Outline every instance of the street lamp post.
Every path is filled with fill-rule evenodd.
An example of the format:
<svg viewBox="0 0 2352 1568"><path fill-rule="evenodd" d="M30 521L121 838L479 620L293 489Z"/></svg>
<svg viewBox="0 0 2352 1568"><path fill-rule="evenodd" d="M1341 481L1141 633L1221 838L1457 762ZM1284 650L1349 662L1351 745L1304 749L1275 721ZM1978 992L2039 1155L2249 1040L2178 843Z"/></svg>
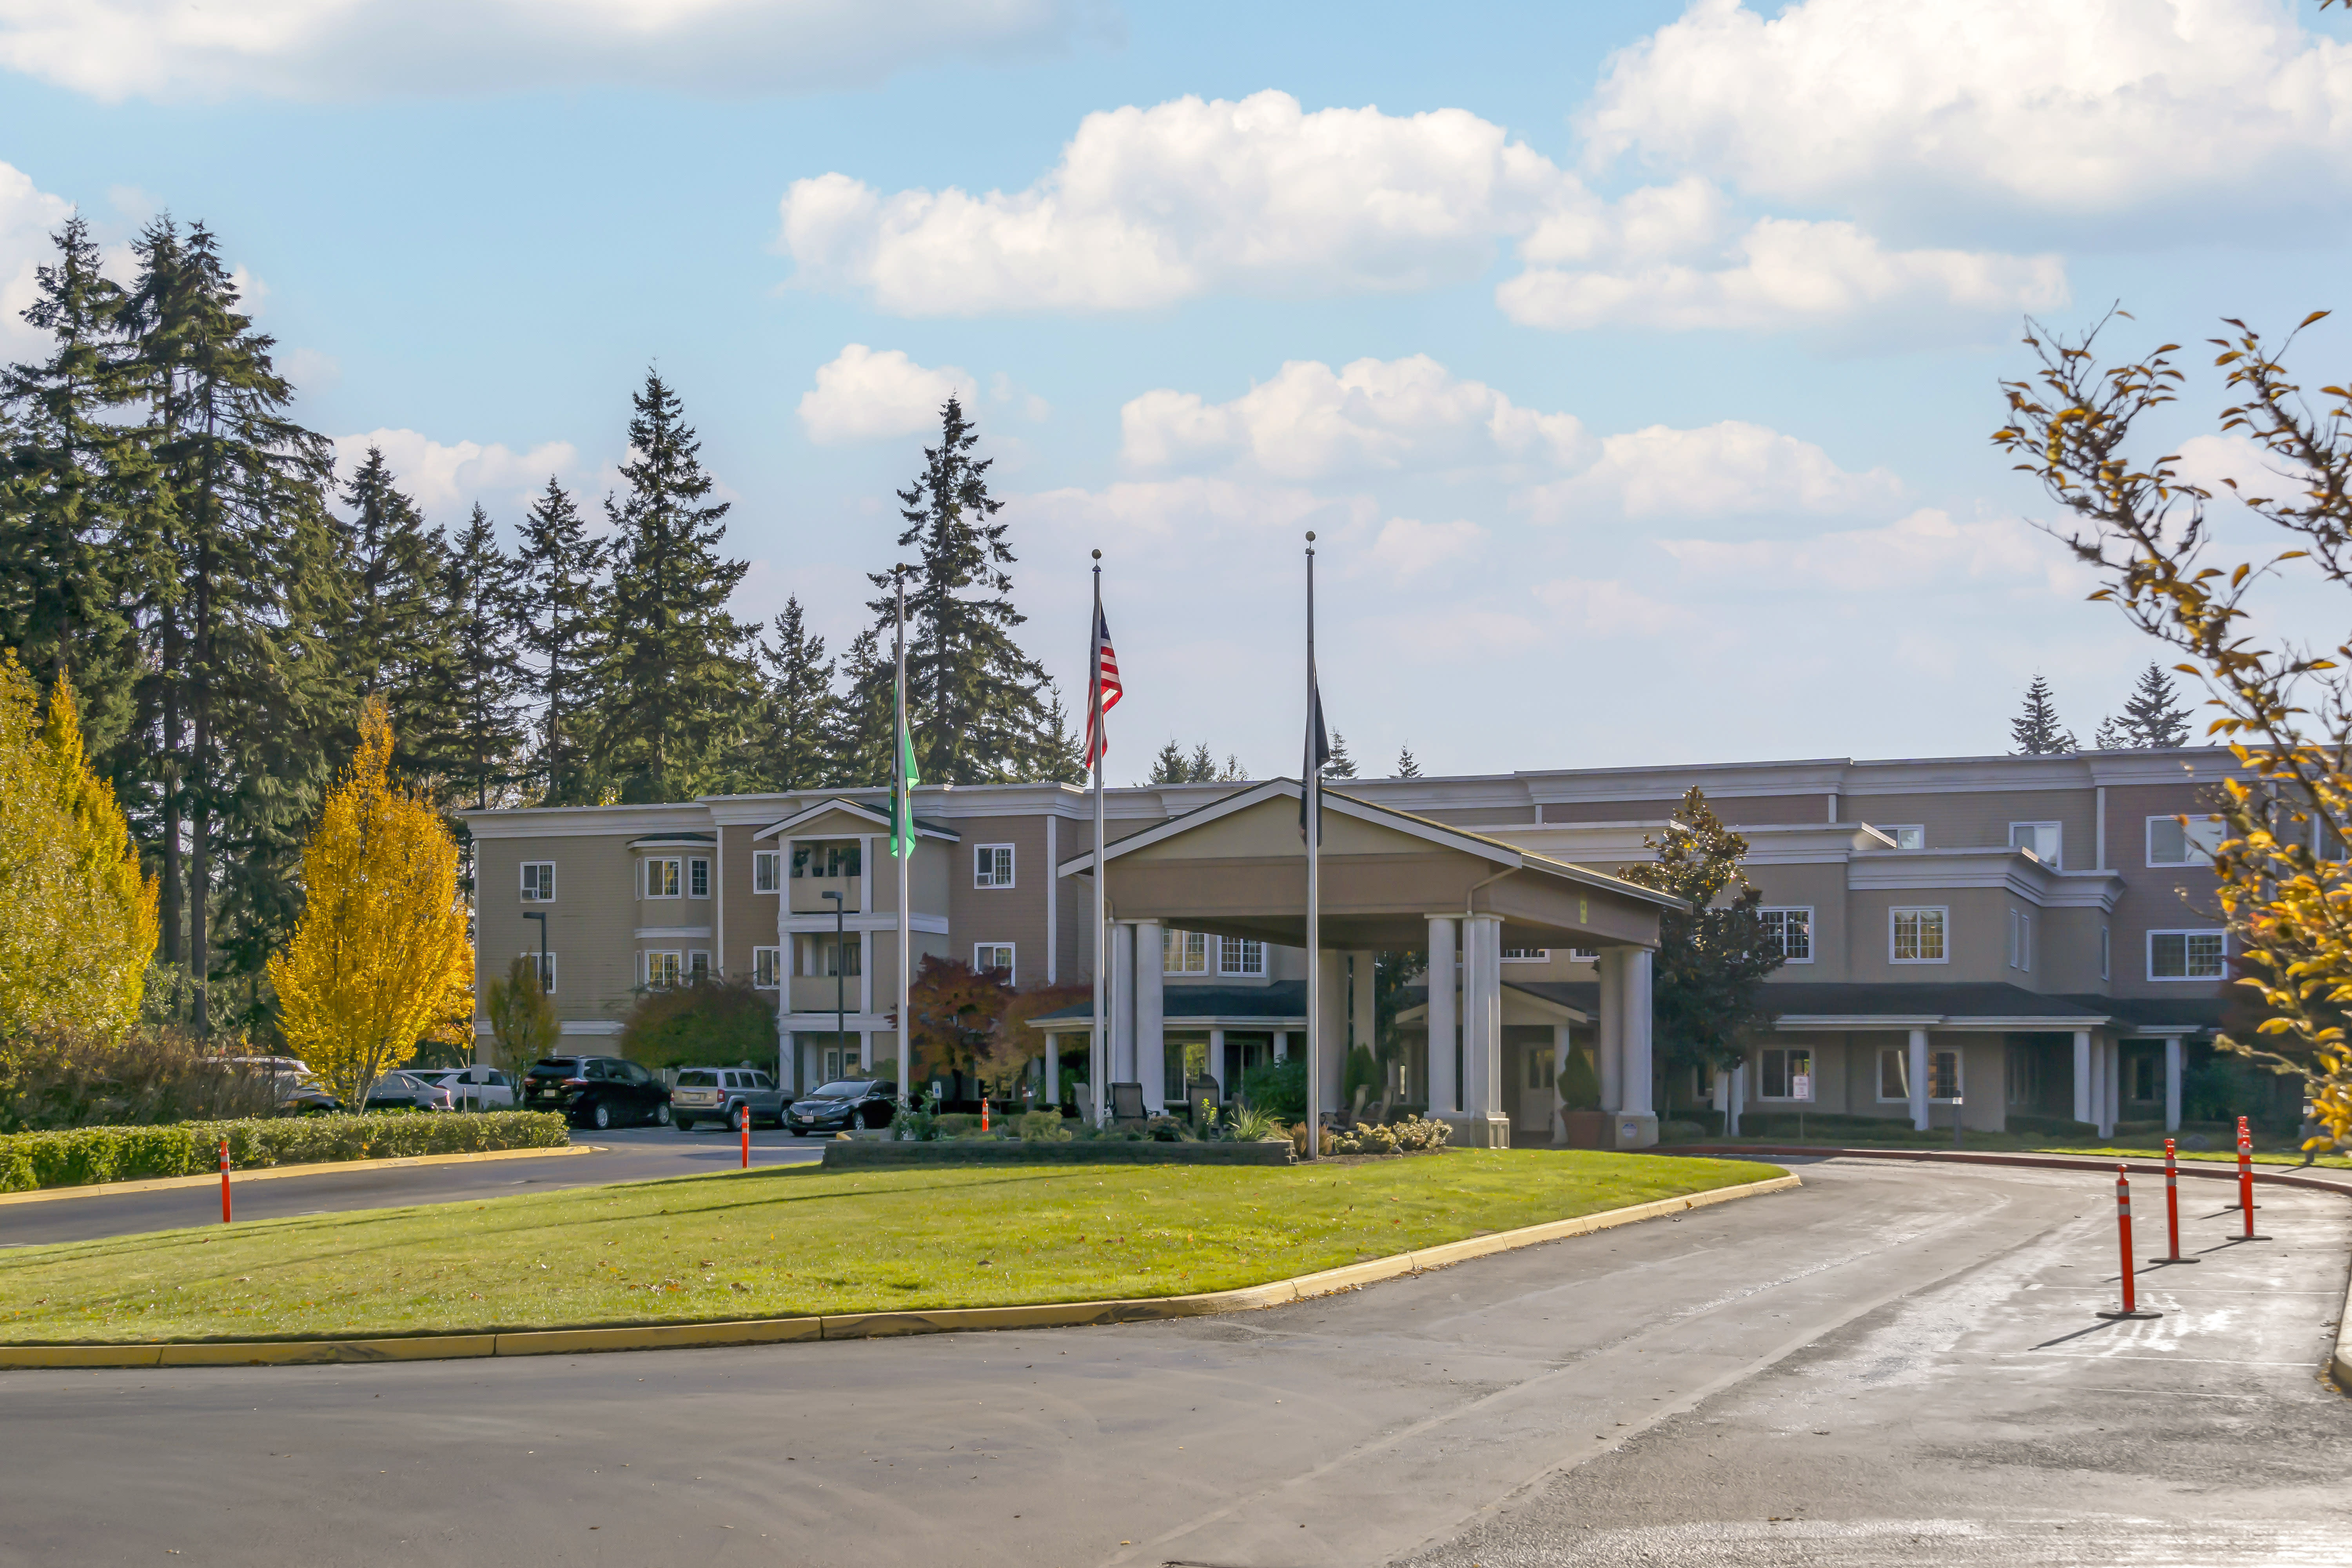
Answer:
<svg viewBox="0 0 2352 1568"><path fill-rule="evenodd" d="M845 893L837 889L821 891L821 898L835 902L836 909L836 943L834 959L836 974L836 1049L845 1049Z"/></svg>

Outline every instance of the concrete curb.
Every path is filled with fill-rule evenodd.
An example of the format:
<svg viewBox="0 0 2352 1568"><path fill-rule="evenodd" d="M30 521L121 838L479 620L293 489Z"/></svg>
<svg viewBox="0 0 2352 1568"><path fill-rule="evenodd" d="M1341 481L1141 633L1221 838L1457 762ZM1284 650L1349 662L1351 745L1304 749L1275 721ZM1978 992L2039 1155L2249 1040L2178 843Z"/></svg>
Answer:
<svg viewBox="0 0 2352 1568"><path fill-rule="evenodd" d="M913 1311L887 1311L698 1323L340 1340L151 1342L118 1344L0 1345L0 1369L220 1365L286 1365L471 1358L891 1337L912 1334L1123 1323L1252 1310L1302 1300L1482 1257L1801 1186L1800 1176L1783 1176L1505 1231L1252 1287L1176 1297Z"/></svg>
<svg viewBox="0 0 2352 1568"><path fill-rule="evenodd" d="M568 1144L561 1146L316 1163L231 1171L233 1185L257 1181L360 1170L377 1170L528 1158L576 1155L605 1152L605 1145ZM219 1174L215 1172L196 1175L38 1189L35 1191L0 1194L0 1206L82 1197L137 1194L218 1185Z"/></svg>
<svg viewBox="0 0 2352 1568"><path fill-rule="evenodd" d="M2345 1308L2338 1321L2338 1332L2329 1368L2338 1394L2352 1394L2352 1289L2348 1289Z"/></svg>
<svg viewBox="0 0 2352 1568"><path fill-rule="evenodd" d="M2133 1173L2162 1174L2165 1168L2160 1160L1986 1152L1800 1146L1697 1144L1654 1148L1649 1153L1714 1158L1857 1158L2109 1172L2120 1163ZM2352 1196L2352 1171L2343 1182L2255 1166L2252 1173L2255 1182L2304 1187ZM2235 1181L2238 1173L2233 1163L2181 1161L2177 1163L2178 1173Z"/></svg>

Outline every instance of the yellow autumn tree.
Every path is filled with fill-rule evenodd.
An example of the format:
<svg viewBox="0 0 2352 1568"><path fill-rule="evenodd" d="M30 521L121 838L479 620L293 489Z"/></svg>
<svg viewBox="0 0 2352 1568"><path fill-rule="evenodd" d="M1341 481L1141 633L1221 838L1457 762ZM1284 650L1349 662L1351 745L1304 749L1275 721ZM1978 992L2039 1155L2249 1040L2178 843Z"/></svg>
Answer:
<svg viewBox="0 0 2352 1568"><path fill-rule="evenodd" d="M136 1022L158 935L156 884L145 876L111 787L90 772L81 738L77 700L69 680L59 677L45 720L38 711L37 687L12 653L0 653L0 1040L56 1026L116 1033Z"/></svg>
<svg viewBox="0 0 2352 1568"><path fill-rule="evenodd" d="M390 778L392 729L382 700L371 699L362 710L358 749L303 851L306 907L287 946L268 963L288 1042L349 1105L359 1106L374 1082L409 1059L422 1041L460 1010L470 1019L471 967L465 913L457 894L457 847L433 806Z"/></svg>

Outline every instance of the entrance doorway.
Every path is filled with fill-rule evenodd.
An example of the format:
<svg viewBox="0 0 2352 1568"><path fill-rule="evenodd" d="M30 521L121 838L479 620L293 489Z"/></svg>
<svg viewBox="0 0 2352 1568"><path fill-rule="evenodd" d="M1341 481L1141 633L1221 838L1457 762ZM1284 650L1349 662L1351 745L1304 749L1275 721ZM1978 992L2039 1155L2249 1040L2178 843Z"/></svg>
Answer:
<svg viewBox="0 0 2352 1568"><path fill-rule="evenodd" d="M1251 1034L1228 1031L1224 1036L1223 1081L1227 1098L1232 1099L1240 1093L1244 1077L1251 1070L1270 1065L1274 1059L1271 1033Z"/></svg>

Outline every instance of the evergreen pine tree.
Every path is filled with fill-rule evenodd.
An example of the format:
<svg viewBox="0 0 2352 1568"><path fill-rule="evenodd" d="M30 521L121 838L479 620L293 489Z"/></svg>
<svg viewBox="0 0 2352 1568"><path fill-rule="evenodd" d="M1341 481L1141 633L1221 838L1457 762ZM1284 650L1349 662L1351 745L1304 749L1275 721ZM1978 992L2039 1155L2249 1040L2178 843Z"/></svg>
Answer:
<svg viewBox="0 0 2352 1568"><path fill-rule="evenodd" d="M1051 766L1052 731L1045 670L1015 644L1011 632L1025 619L1013 606L1006 567L1015 560L1006 538L1008 525L993 521L1003 503L989 495L985 478L993 459L974 459L977 433L952 395L943 407L940 445L924 448L925 468L912 487L898 493L907 526L897 543L917 556L907 569L908 705L920 774L927 780L953 784L1008 782L1034 777ZM870 577L883 595L871 603L886 642L894 618L895 570Z"/></svg>
<svg viewBox="0 0 2352 1568"><path fill-rule="evenodd" d="M824 640L805 629L803 610L794 595L773 621L774 642L762 642L760 652L770 672L762 717L757 728L748 771L753 788L793 791L824 785L831 777L835 721L834 711L835 662L824 658Z"/></svg>
<svg viewBox="0 0 2352 1568"><path fill-rule="evenodd" d="M2080 749L2074 736L2061 726L2055 709L2053 694L2044 678L2037 673L2025 692L2021 712L2011 723L2011 736L2015 745L2015 754L2043 755L2071 752Z"/></svg>
<svg viewBox="0 0 2352 1568"><path fill-rule="evenodd" d="M142 575L157 570L142 494L152 490L141 443L108 417L131 393L120 349L125 293L101 274L100 248L78 214L53 237L57 257L37 271L37 296L23 319L53 340L47 359L0 371L0 647L12 647L42 689L68 675L79 699L83 733L93 752L110 752L131 725L131 687L138 658L128 603Z"/></svg>
<svg viewBox="0 0 2352 1568"><path fill-rule="evenodd" d="M1152 784L1180 784L1191 782L1191 764L1178 742L1171 737L1155 756L1146 783Z"/></svg>
<svg viewBox="0 0 2352 1568"><path fill-rule="evenodd" d="M583 744L583 721L593 696L593 672L605 607L600 578L607 552L603 542L591 539L572 499L552 475L528 511L517 554L520 638L529 664L525 685L533 709L534 757L530 768L541 805L590 805L596 797Z"/></svg>
<svg viewBox="0 0 2352 1568"><path fill-rule="evenodd" d="M381 448L372 445L338 498L352 515L331 520L348 579L349 613L336 633L334 651L362 699L381 696L386 704L395 739L393 769L402 778L428 784L443 759L436 742L446 737L458 718L446 708L445 673L452 630L440 598L446 547L438 530L430 530L411 499L401 490Z"/></svg>
<svg viewBox="0 0 2352 1568"><path fill-rule="evenodd" d="M1248 775L1238 761L1237 754L1229 753L1223 771L1218 776L1218 782L1237 783L1248 782Z"/></svg>
<svg viewBox="0 0 2352 1568"><path fill-rule="evenodd" d="M1082 784L1087 783L1081 737L1072 729L1068 713L1057 689L1054 689L1048 710L1048 731L1043 741L1043 762L1033 769L1031 776L1039 782Z"/></svg>
<svg viewBox="0 0 2352 1568"><path fill-rule="evenodd" d="M523 730L520 708L523 672L518 646L516 609L520 568L499 546L494 527L478 501L441 565L437 614L447 632L419 683L434 715L429 771L444 782L447 798L486 810L495 800L504 802L520 781Z"/></svg>
<svg viewBox="0 0 2352 1568"><path fill-rule="evenodd" d="M353 694L329 640L348 616L343 581L325 518L328 444L287 415L293 391L270 361L273 340L254 331L211 232L161 218L146 227L134 247L141 272L126 316L137 339L128 365L148 421L140 433L152 460L160 543L173 569L135 600L143 642L136 695L149 787L127 800L162 860L164 953L193 983L186 1011L200 1030L215 1017L258 1016L262 961L289 930L299 907L299 839L332 775L328 740L349 720ZM213 1008L215 984L240 1005Z"/></svg>
<svg viewBox="0 0 2352 1568"><path fill-rule="evenodd" d="M883 630L870 627L857 634L841 660L845 691L834 703L827 751L831 762L823 783L829 786L857 787L887 784L893 763L895 657Z"/></svg>
<svg viewBox="0 0 2352 1568"><path fill-rule="evenodd" d="M1422 777L1423 773L1409 745L1401 746L1394 776L1402 779L1416 779Z"/></svg>
<svg viewBox="0 0 2352 1568"><path fill-rule="evenodd" d="M1330 757L1322 770L1323 777L1351 779L1357 776L1356 767L1346 747L1343 735L1335 731L1331 734Z"/></svg>
<svg viewBox="0 0 2352 1568"><path fill-rule="evenodd" d="M631 459L620 471L629 486L625 499L605 501L615 533L610 615L592 731L597 766L626 802L688 800L712 785L740 748L756 710L757 679L748 656L751 637L725 607L749 564L720 554L729 503L708 500L713 481L700 465L696 433L684 423L681 402L656 373L649 370L628 429Z"/></svg>
<svg viewBox="0 0 2352 1568"><path fill-rule="evenodd" d="M2189 744L2190 737L2189 710L2179 704L2176 688L2161 666L2152 661L2139 677L2122 715L2103 721L2095 742L2099 749L2175 748Z"/></svg>

